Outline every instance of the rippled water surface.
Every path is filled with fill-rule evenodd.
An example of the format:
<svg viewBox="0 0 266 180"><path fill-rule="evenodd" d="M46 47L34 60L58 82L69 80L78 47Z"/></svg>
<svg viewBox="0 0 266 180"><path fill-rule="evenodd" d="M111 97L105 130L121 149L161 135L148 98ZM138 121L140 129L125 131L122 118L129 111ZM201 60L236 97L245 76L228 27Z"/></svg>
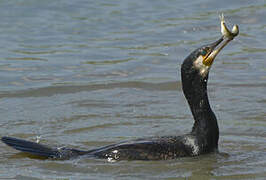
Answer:
<svg viewBox="0 0 266 180"><path fill-rule="evenodd" d="M241 34L219 54L211 70L208 89L211 103L219 121L220 133L220 153L168 161L124 161L112 163L102 160L81 158L64 161L42 160L30 158L0 143L0 178L33 179L188 179L266 179L266 173L266 20L266 4L264 0L220 1L203 0L197 1L153 0L112 0L90 1L74 0L57 1L49 0L44 1L22 0L20 1L0 1L0 106L0 136L12 136L35 141L39 135L42 143L53 145L75 147L84 150L125 140L152 136L181 134L190 131L193 121L181 89L180 66L184 58L197 47L212 42L220 37L220 26L218 14L223 12L230 25L239 24Z"/></svg>

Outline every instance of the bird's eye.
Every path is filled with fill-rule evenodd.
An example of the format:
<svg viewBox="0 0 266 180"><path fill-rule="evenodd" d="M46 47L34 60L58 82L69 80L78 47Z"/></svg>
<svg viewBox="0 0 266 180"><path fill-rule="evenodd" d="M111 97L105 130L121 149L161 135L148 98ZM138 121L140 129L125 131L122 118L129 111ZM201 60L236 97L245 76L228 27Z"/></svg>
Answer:
<svg viewBox="0 0 266 180"><path fill-rule="evenodd" d="M207 53L207 50L203 49L201 53L204 57Z"/></svg>

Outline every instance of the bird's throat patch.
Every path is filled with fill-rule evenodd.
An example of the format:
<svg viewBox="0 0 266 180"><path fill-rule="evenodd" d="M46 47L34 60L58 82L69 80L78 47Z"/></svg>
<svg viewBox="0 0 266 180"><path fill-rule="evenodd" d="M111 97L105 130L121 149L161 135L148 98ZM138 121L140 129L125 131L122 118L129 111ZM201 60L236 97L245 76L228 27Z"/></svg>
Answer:
<svg viewBox="0 0 266 180"><path fill-rule="evenodd" d="M199 56L193 63L194 68L197 69L202 77L206 77L206 76L208 73L211 66L211 64L209 65L205 65L204 62L203 56Z"/></svg>

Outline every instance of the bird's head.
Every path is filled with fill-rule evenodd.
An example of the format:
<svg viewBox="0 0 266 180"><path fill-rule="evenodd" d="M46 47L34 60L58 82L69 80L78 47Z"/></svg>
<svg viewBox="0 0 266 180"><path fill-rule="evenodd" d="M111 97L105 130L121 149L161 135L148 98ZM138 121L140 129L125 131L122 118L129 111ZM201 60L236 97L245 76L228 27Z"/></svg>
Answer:
<svg viewBox="0 0 266 180"><path fill-rule="evenodd" d="M231 40L223 37L222 37L220 39L210 44L205 45L193 51L184 61L182 65L181 72L182 70L182 78L193 80L194 78L198 78L207 81L209 71L213 63L215 58L218 54Z"/></svg>
<svg viewBox="0 0 266 180"><path fill-rule="evenodd" d="M209 71L214 61L214 60L218 54L231 40L227 38L221 37L220 39L210 44L206 45L203 46L193 51L184 61L181 68L182 86L184 93L186 97L189 101L193 100L196 97L200 98L202 95L206 95L207 91L207 86Z"/></svg>

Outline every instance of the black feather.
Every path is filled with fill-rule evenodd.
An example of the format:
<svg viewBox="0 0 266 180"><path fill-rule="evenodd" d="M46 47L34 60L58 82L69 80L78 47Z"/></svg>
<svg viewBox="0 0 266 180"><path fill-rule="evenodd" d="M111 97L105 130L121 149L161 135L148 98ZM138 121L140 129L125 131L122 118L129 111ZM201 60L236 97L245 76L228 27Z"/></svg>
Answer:
<svg viewBox="0 0 266 180"><path fill-rule="evenodd" d="M52 148L48 146L40 144L33 142L15 138L11 137L3 137L1 138L2 142L3 142L9 146L13 147L15 149L20 151L25 152L42 157L48 158L63 159L67 159L81 155L85 154L86 151L82 151L74 149L62 148Z"/></svg>

